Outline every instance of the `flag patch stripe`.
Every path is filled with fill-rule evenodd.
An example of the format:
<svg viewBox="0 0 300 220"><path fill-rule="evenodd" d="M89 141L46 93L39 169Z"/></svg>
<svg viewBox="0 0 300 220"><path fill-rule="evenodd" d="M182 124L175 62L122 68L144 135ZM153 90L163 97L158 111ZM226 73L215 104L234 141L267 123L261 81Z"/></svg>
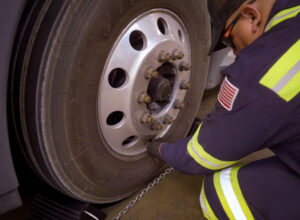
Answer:
<svg viewBox="0 0 300 220"><path fill-rule="evenodd" d="M222 101L224 105L226 105L227 108L230 108L230 101L228 100L224 100L226 99L222 93L220 96Z"/></svg>
<svg viewBox="0 0 300 220"><path fill-rule="evenodd" d="M231 98L234 97L234 94L231 93L225 90L228 88L224 88L222 91L222 95L223 93L226 98L227 96L229 100Z"/></svg>
<svg viewBox="0 0 300 220"><path fill-rule="evenodd" d="M234 94L235 93L235 89L230 86L230 85L226 83L224 86L225 86L227 90L230 94Z"/></svg>
<svg viewBox="0 0 300 220"><path fill-rule="evenodd" d="M220 91L218 95L218 100L219 102L223 107L229 111L231 111L235 100L239 91L239 89L231 83L229 81L227 78L226 76L222 84Z"/></svg>

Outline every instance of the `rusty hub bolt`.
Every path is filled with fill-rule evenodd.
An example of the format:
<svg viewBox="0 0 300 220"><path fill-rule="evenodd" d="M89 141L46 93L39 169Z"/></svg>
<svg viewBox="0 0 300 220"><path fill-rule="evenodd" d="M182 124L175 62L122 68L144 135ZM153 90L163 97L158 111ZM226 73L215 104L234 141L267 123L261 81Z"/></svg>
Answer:
<svg viewBox="0 0 300 220"><path fill-rule="evenodd" d="M159 76L159 72L158 71L151 68L147 70L145 74L145 78L147 79L158 78Z"/></svg>
<svg viewBox="0 0 300 220"><path fill-rule="evenodd" d="M192 84L186 81L182 81L180 85L180 89L186 89L184 90L190 89L191 85Z"/></svg>
<svg viewBox="0 0 300 220"><path fill-rule="evenodd" d="M164 51L161 51L160 55L159 56L159 62L165 62L170 60L171 56L170 54Z"/></svg>
<svg viewBox="0 0 300 220"><path fill-rule="evenodd" d="M156 70L155 70L151 72L151 78L158 78L159 76L159 72Z"/></svg>
<svg viewBox="0 0 300 220"><path fill-rule="evenodd" d="M163 124L172 124L174 120L170 115L166 115L163 119L162 123L163 121Z"/></svg>
<svg viewBox="0 0 300 220"><path fill-rule="evenodd" d="M175 61L175 60L179 59L179 50L175 49L172 54L171 57L171 59Z"/></svg>
<svg viewBox="0 0 300 220"><path fill-rule="evenodd" d="M180 63L179 68L180 71L187 71L191 69L191 68L190 64L187 63L183 61L183 62Z"/></svg>
<svg viewBox="0 0 300 220"><path fill-rule="evenodd" d="M184 54L181 50L178 54L178 58L179 60L183 58L184 56Z"/></svg>
<svg viewBox="0 0 300 220"><path fill-rule="evenodd" d="M162 125L159 121L155 120L153 120L150 125L150 129L156 131L161 130L162 129Z"/></svg>
<svg viewBox="0 0 300 220"><path fill-rule="evenodd" d="M141 104L142 103L148 104L151 103L152 99L151 101L151 97L146 93L144 92L139 96L138 100Z"/></svg>
<svg viewBox="0 0 300 220"><path fill-rule="evenodd" d="M182 101L178 100L176 100L174 104L174 108L177 109L183 109L185 105Z"/></svg>
<svg viewBox="0 0 300 220"><path fill-rule="evenodd" d="M141 119L142 123L148 124L152 122L153 118L152 117L149 113L145 113L142 117Z"/></svg>

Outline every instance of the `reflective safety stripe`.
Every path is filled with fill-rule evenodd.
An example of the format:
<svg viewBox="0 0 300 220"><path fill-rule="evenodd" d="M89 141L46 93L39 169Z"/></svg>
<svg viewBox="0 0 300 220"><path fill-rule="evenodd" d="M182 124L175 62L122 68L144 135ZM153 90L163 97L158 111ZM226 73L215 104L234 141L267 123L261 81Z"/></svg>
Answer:
<svg viewBox="0 0 300 220"><path fill-rule="evenodd" d="M239 185L237 176L238 170L243 166L238 166L233 168L229 168L221 171L214 174L214 185L218 196L223 208L227 215L229 219L248 220L255 220L244 198Z"/></svg>
<svg viewBox="0 0 300 220"><path fill-rule="evenodd" d="M198 137L200 129L202 125L202 122L190 141L189 140L187 148L188 152L193 159L202 166L208 169L215 170L221 169L229 166L237 162L238 161L223 161L218 159L207 153L204 149L198 142Z"/></svg>
<svg viewBox="0 0 300 220"><path fill-rule="evenodd" d="M265 29L265 32L269 31L272 28L278 24L284 21L293 17L297 16L297 15L300 11L300 5L295 7L294 7L281 11L274 16L268 23Z"/></svg>
<svg viewBox="0 0 300 220"><path fill-rule="evenodd" d="M240 205L244 213L248 220L250 219L254 219L254 218L248 206L246 201L245 200L240 187L238 180L238 172L241 167L245 166L245 164L243 165L233 167L231 172L230 174L230 178L233 190L238 199Z"/></svg>
<svg viewBox="0 0 300 220"><path fill-rule="evenodd" d="M208 202L207 198L205 194L204 187L204 180L203 180L201 192L200 197L200 202L203 212L204 216L208 219L212 220L216 220L218 219L215 215L211 208L211 207Z"/></svg>
<svg viewBox="0 0 300 220"><path fill-rule="evenodd" d="M300 40L298 40L269 70L263 77L260 81L260 84L263 85L272 90L276 93L283 99L288 102L296 96L300 91Z"/></svg>
<svg viewBox="0 0 300 220"><path fill-rule="evenodd" d="M204 202L204 198L202 197L204 197L203 193L205 192L201 191L200 198L200 202L204 217L205 216L208 220L209 218L209 216L207 208L205 203Z"/></svg>
<svg viewBox="0 0 300 220"><path fill-rule="evenodd" d="M224 194L224 190L221 184L221 175L220 175L222 171L224 172L226 170L223 170L221 171L214 174L214 185L219 199L221 203L223 208L227 215L229 219L234 219L234 216L230 207L228 203L227 199Z"/></svg>

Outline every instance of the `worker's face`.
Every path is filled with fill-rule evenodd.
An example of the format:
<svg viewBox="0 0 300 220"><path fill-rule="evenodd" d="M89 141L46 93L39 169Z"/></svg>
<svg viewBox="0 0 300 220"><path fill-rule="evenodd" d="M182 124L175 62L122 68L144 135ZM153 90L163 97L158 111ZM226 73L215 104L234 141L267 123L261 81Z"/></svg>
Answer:
<svg viewBox="0 0 300 220"><path fill-rule="evenodd" d="M236 22L233 27L232 27L228 37L230 37L233 45L233 52L236 54L241 50L250 44L256 39L263 33L263 27L262 29L260 25L261 23L261 15L259 11L256 7L252 5L246 4L228 18L225 30L231 25L235 18L239 16L238 20Z"/></svg>

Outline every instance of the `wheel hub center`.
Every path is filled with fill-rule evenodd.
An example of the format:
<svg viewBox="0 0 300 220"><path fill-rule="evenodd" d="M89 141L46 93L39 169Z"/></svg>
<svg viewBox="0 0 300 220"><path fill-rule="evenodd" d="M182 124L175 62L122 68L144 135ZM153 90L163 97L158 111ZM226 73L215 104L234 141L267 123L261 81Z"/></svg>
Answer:
<svg viewBox="0 0 300 220"><path fill-rule="evenodd" d="M153 101L164 102L169 102L169 98L170 98L172 93L172 89L170 81L168 79L161 77L157 77L159 78L154 78L150 81L148 89L148 93Z"/></svg>

